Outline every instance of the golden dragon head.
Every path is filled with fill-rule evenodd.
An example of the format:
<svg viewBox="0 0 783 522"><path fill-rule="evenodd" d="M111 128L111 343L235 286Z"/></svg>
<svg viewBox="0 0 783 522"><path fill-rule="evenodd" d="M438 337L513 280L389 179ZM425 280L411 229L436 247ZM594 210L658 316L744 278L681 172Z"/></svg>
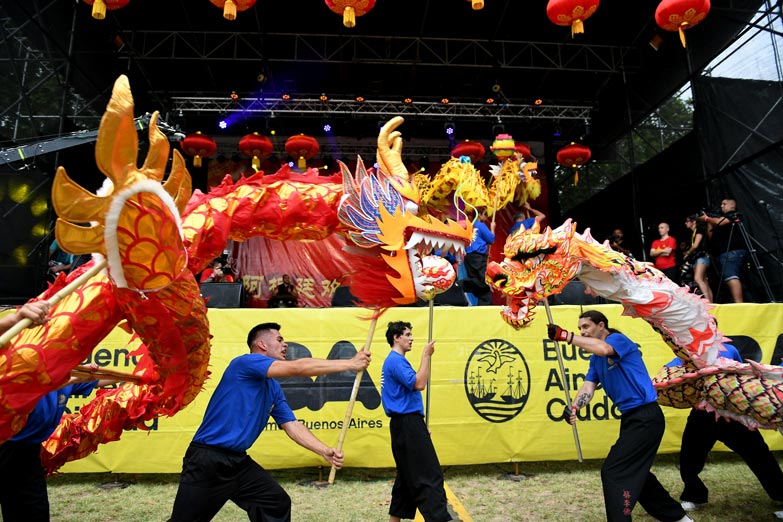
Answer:
<svg viewBox="0 0 783 522"><path fill-rule="evenodd" d="M413 303L418 298L430 300L437 294L449 288L455 277L451 264L441 257L449 253L462 255L472 238L472 224L461 225L449 218L444 222L428 214L420 214L419 194L401 160L401 134L394 129L404 121L398 117L391 120L381 129L378 140L378 172L367 170L359 157L356 173L352 174L344 164L340 163L343 179L344 194L338 213L341 222L348 230L347 234L354 244L365 249L358 253L356 270L352 276L351 292L367 306L381 310L393 306Z"/></svg>
<svg viewBox="0 0 783 522"><path fill-rule="evenodd" d="M537 221L531 229L521 231L509 237L504 247L504 259L501 263L493 262L488 263L486 279L488 284L507 296L507 305L502 307L501 316L509 324L515 328L525 327L532 319L537 302L550 295L558 293L577 275L583 259L570 253L571 244L575 231L572 222L569 220L555 231L548 227L542 232Z"/></svg>
<svg viewBox="0 0 783 522"><path fill-rule="evenodd" d="M191 194L191 180L181 155L175 149L169 179L161 185L167 164L170 147L167 138L157 127L158 112L153 114L149 123L149 150L141 168L137 167L138 140L136 123L133 115L134 105L127 76L120 76L115 83L110 101L101 122L96 145L96 163L112 184L104 187L106 194L92 194L70 178L63 167L58 168L53 185L52 200L58 218L55 231L57 242L63 250L75 254L99 253L107 258L110 276L117 286L145 291L165 287L185 269L186 257L182 242L180 216Z"/></svg>

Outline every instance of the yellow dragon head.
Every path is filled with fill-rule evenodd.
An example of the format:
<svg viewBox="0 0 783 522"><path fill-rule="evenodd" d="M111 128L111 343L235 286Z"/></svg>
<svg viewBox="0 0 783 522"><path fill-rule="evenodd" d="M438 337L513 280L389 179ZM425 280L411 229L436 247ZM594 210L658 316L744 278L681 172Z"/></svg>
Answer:
<svg viewBox="0 0 783 522"><path fill-rule="evenodd" d="M472 224L461 225L452 220L441 221L428 214L420 214L418 189L411 182L400 156L401 144L400 132L393 130L404 121L398 117L391 120L381 129L378 140L378 172L367 170L359 157L355 176L341 163L344 193L338 213L341 222L348 230L347 234L354 244L364 249L357 257L357 268L352 275L351 292L367 306L380 310L393 306L413 303L418 298L429 300L450 286L455 277L451 264L440 256L453 252L460 256L472 238Z"/></svg>

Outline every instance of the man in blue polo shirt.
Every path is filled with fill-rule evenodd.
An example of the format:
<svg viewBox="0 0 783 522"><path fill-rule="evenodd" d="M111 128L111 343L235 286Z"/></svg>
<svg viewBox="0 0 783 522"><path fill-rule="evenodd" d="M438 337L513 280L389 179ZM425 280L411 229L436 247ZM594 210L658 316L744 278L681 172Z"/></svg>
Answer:
<svg viewBox="0 0 783 522"><path fill-rule="evenodd" d="M293 441L322 457L338 469L342 467L343 453L319 441L306 426L298 421L289 407L279 384L274 378L296 376L315 376L346 371L364 370L370 362L370 354L361 349L352 359L327 360L312 358L285 360L287 346L276 323L262 323L252 328L246 338L250 353L236 357L230 362L209 402L202 422L185 454L180 482L173 508L171 522L209 522L229 499L246 511L251 521L282 522L291 520L291 499L269 473L249 457L246 453L267 425L270 415Z"/></svg>
<svg viewBox="0 0 783 522"><path fill-rule="evenodd" d="M603 313L591 309L579 315L579 336L552 324L548 325L549 339L570 343L591 353L588 372L570 411L564 412L570 425L577 421L577 410L588 405L599 383L603 386L605 392L622 414L619 437L609 452L601 470L605 507L608 521L630 521L637 500L648 513L661 522L691 522L679 503L673 499L650 470L665 430L665 419L657 400L657 396L637 345L622 333L608 327L608 320Z"/></svg>
<svg viewBox="0 0 783 522"><path fill-rule="evenodd" d="M384 411L390 418L390 428L392 451L398 472L392 490L392 497L389 510L390 522L399 522L403 519L413 519L418 508L426 522L444 522L452 519L448 511L443 477L438 458L424 419L421 391L426 387L431 367L431 357L434 351L434 340L425 344L418 372L414 370L405 355L412 349L413 339L410 322L395 321L389 323L386 335L391 351L384 362L382 370L381 394Z"/></svg>
<svg viewBox="0 0 783 522"><path fill-rule="evenodd" d="M463 263L467 277L462 282L464 290L476 296L478 306L492 305L492 291L485 281L489 249L495 240L495 222L491 223L489 228L484 222L489 218L485 209L477 210L473 209L468 211L469 218L477 214L478 218L473 225L474 234L473 241L466 249Z"/></svg>

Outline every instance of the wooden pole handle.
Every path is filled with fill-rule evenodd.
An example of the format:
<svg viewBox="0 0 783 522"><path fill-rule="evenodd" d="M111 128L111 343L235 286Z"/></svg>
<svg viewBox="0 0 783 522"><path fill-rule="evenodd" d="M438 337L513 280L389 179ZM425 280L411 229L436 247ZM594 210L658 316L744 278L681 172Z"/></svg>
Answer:
<svg viewBox="0 0 783 522"><path fill-rule="evenodd" d="M351 419L353 409L364 372L358 371L355 378L342 428L338 440L336 449L341 452L343 445ZM366 341L362 349L368 353L371 351L371 345L377 323L377 317L374 317L371 322ZM329 476L328 482L331 486L334 482L337 469L332 465Z"/></svg>

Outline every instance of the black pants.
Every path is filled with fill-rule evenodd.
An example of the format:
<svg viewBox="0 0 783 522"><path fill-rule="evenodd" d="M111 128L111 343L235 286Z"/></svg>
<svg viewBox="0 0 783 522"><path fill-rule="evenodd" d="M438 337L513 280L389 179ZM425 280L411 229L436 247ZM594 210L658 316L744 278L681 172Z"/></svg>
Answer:
<svg viewBox="0 0 783 522"><path fill-rule="evenodd" d="M467 277L463 282L464 289L476 296L478 305L492 305L492 295L490 287L486 284L487 254L469 253L464 256L464 264L467 275Z"/></svg>
<svg viewBox="0 0 783 522"><path fill-rule="evenodd" d="M50 521L48 496L44 470L40 458L41 445L37 444L7 441L0 448L0 503L2 507L2 521L7 522L46 522Z"/></svg>
<svg viewBox="0 0 783 522"><path fill-rule="evenodd" d="M680 474L684 484L681 500L705 504L708 500L708 489L698 475L703 469L709 452L717 441L721 441L730 449L741 456L755 475L770 498L776 501L783 501L783 472L760 433L747 428L739 422L726 420L722 418L716 419L714 413L693 409L688 418L683 434L680 456Z"/></svg>
<svg viewBox="0 0 783 522"><path fill-rule="evenodd" d="M608 521L630 521L632 511L637 501L653 517L663 522L674 522L686 515L679 503L673 499L650 470L660 444L665 428L665 419L659 405L654 402L642 406L622 414L619 438L612 447L601 469L601 474L606 511Z"/></svg>
<svg viewBox="0 0 783 522"><path fill-rule="evenodd" d="M239 453L191 442L183 460L183 468L170 522L209 522L229 499L248 513L251 522L288 522L291 518L291 501L288 495L269 473L244 453Z"/></svg>
<svg viewBox="0 0 783 522"><path fill-rule="evenodd" d="M397 470L397 475L393 486L389 514L404 519L414 519L417 506L426 522L443 522L451 520L448 510L441 467L425 423L420 414L392 415L390 422L390 428L392 451Z"/></svg>

